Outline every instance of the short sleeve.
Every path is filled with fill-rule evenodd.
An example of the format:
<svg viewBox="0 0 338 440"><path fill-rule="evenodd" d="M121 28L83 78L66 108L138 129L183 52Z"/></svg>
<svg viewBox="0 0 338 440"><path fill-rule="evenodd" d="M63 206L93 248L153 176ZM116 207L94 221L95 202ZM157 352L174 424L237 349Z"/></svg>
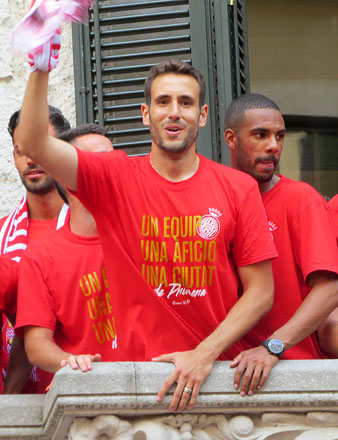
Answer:
<svg viewBox="0 0 338 440"><path fill-rule="evenodd" d="M18 300L16 326L15 329L19 336L22 336L23 331L23 327L28 325L48 328L52 330L55 330L56 319L53 295L43 274L43 268L35 258L31 255L28 249L20 261L18 291Z"/></svg>
<svg viewBox="0 0 338 440"><path fill-rule="evenodd" d="M295 250L297 264L301 269L305 281L308 275L316 270L320 271L325 270L337 273L338 257L336 239L331 216L330 210L327 204L324 200L319 200L319 195L299 213L298 221L295 222L292 235L293 243L293 247Z"/></svg>
<svg viewBox="0 0 338 440"><path fill-rule="evenodd" d="M115 184L115 170L120 167L121 157L124 153L120 151L113 151L108 153L104 152L86 152L76 149L78 156L78 165L77 188L76 192L71 191L94 216L99 213L100 209L105 209L101 200L109 200L111 207L115 196L116 191Z"/></svg>
<svg viewBox="0 0 338 440"><path fill-rule="evenodd" d="M245 266L269 259L275 258L278 254L274 245L272 236L269 230L267 218L258 188L254 185L247 193L240 205L238 211L235 238L233 248L233 254L237 266Z"/></svg>

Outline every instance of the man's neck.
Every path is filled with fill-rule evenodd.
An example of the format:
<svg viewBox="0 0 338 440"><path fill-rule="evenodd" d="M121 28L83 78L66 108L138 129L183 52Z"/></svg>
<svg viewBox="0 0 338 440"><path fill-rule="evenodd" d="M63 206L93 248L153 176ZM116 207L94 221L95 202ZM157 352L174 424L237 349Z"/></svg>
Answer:
<svg viewBox="0 0 338 440"><path fill-rule="evenodd" d="M192 148L182 154L170 154L157 149L152 149L150 156L150 164L157 173L167 180L174 182L178 182L186 180L192 177L198 171L200 160L196 152L195 148Z"/></svg>
<svg viewBox="0 0 338 440"><path fill-rule="evenodd" d="M279 182L280 178L279 176L275 175L274 174L272 178L270 181L266 182L258 182L258 183L261 195L262 194L270 190Z"/></svg>
<svg viewBox="0 0 338 440"><path fill-rule="evenodd" d="M27 201L29 213L29 218L35 220L52 220L57 218L61 209L63 205L63 202L56 190L54 190L42 195L27 192Z"/></svg>
<svg viewBox="0 0 338 440"><path fill-rule="evenodd" d="M69 196L70 220L70 228L73 233L80 236L87 237L93 237L98 235L96 223L93 217L87 209L73 196Z"/></svg>

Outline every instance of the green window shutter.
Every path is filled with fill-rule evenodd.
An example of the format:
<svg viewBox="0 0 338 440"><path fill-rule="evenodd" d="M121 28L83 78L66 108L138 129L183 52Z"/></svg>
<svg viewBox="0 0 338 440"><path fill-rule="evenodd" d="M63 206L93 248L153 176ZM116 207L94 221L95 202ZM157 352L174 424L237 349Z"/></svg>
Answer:
<svg viewBox="0 0 338 440"><path fill-rule="evenodd" d="M208 50L212 55L212 67L211 82L208 89L212 91L214 96L209 99L214 113L211 118L214 127L213 134L214 147L213 152L214 159L224 164L230 164L229 151L224 139L224 120L226 109L234 98L244 93L249 92L249 78L248 45L245 0L208 0L210 10L209 14L210 20L210 45Z"/></svg>
<svg viewBox="0 0 338 440"><path fill-rule="evenodd" d="M248 56L247 23L246 18L246 9L245 0L231 0L229 8L229 27L231 39L231 53L233 76L232 74L233 84L233 96L236 97L241 95L250 91L249 67Z"/></svg>

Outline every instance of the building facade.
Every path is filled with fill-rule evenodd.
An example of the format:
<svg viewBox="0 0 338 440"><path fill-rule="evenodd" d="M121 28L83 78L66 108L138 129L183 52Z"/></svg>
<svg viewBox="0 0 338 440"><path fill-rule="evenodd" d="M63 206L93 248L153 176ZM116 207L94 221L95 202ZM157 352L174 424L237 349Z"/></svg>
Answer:
<svg viewBox="0 0 338 440"><path fill-rule="evenodd" d="M143 84L149 67L169 57L190 62L202 72L207 81L207 101L210 107L208 124L200 133L198 144L199 152L216 161L229 164L228 151L223 138L223 123L225 110L233 98L248 91L266 94L277 102L284 116L288 130L280 170L286 176L309 183L325 196L331 197L338 192L338 55L338 0L96 0L87 26L65 25L60 65L51 76L50 103L61 108L72 123L97 122L106 127L115 147L124 150L129 154L145 154L150 148L149 129L143 126L140 107L144 99ZM6 37L2 39L0 86L6 105L2 106L0 117L3 133L0 145L0 155L5 167L1 179L0 208L4 214L18 197L21 190L11 159L10 142L6 127L11 112L18 108L22 100L28 70L23 60L10 50L10 31L28 7L29 0L0 0L5 13L1 20L1 31Z"/></svg>

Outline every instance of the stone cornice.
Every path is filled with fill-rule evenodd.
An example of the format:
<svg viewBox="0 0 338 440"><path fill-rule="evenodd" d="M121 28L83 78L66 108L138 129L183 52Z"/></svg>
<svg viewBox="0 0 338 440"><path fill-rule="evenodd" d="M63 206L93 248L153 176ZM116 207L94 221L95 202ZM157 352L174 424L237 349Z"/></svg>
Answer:
<svg viewBox="0 0 338 440"><path fill-rule="evenodd" d="M167 426L169 418L182 417L182 415L169 415L167 407L171 398L171 393L159 404L156 400L156 394L163 382L173 370L173 365L161 363L101 363L95 364L91 372L83 373L66 367L56 374L47 396L37 395L0 396L0 439L65 439L74 419L110 415L114 415L120 420L147 420L151 417L162 418L160 424ZM270 428L284 422L284 426L296 424L304 432L299 426L308 426L310 419L311 433L313 429L313 419L320 428L332 431L335 436L327 438L338 439L338 360L315 360L313 361L280 361L271 374L262 391L250 397L241 397L233 387L234 371L229 368L229 362L217 362L211 374L202 387L200 395L194 410L185 412L192 429L196 429L190 419L194 414L195 422L203 416L211 419L221 415L228 425L236 420L237 415L247 415L241 422L261 426L269 420ZM260 439L256 426L255 433L238 438ZM231 433L230 439L235 438ZM324 422L320 422L322 416Z"/></svg>

